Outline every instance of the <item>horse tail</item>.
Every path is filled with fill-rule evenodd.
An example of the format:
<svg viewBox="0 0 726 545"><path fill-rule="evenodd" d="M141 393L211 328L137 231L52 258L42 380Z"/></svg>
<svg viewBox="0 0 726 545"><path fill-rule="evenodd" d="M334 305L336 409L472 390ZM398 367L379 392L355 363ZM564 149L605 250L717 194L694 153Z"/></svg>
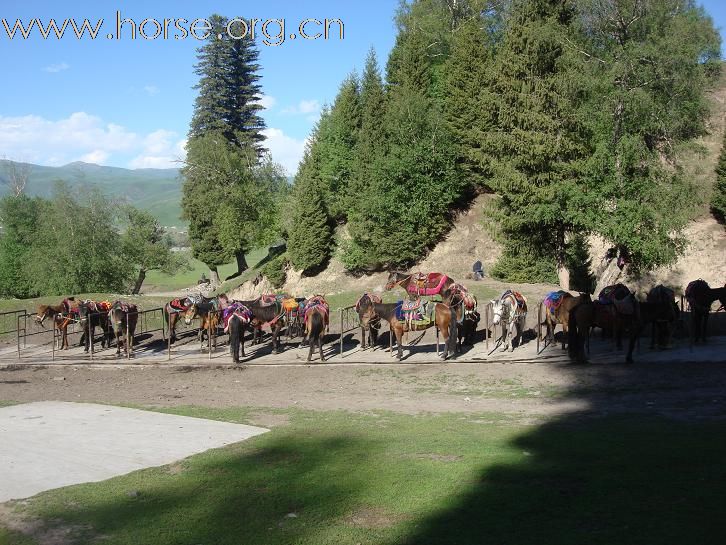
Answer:
<svg viewBox="0 0 726 545"><path fill-rule="evenodd" d="M230 349L234 358L238 357L239 352L240 336L240 320L233 314L229 319L229 329Z"/></svg>
<svg viewBox="0 0 726 545"><path fill-rule="evenodd" d="M308 323L308 338L310 342L317 341L323 331L325 327L324 319L320 312L314 310L311 314L310 319Z"/></svg>
<svg viewBox="0 0 726 545"><path fill-rule="evenodd" d="M578 356L579 348L580 334L578 330L578 322L577 320L578 306L573 307L569 312L568 321L568 353L571 358L575 358Z"/></svg>
<svg viewBox="0 0 726 545"><path fill-rule="evenodd" d="M457 326L458 328L456 310L453 308L449 308L450 312L449 337L447 345L447 351L449 350L449 346L453 343L455 348L458 342L458 337Z"/></svg>

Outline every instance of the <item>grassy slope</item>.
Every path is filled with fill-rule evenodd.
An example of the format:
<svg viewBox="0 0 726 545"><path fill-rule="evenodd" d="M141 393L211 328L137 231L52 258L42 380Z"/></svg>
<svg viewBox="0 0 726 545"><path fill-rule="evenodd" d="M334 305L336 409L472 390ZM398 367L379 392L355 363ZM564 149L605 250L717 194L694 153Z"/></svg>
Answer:
<svg viewBox="0 0 726 545"><path fill-rule="evenodd" d="M144 470L99 483L90 483L44 493L16 509L69 532L67 543L105 543L110 545L213 544L417 544L522 543L592 544L717 543L726 529L723 517L726 444L723 423L686 423L636 417L625 419L607 418L531 427L490 415L402 416L382 413L374 415L288 411L292 423L249 441L202 453L173 466ZM168 412L247 423L250 410L185 408ZM5 543L15 542L6 534Z"/></svg>

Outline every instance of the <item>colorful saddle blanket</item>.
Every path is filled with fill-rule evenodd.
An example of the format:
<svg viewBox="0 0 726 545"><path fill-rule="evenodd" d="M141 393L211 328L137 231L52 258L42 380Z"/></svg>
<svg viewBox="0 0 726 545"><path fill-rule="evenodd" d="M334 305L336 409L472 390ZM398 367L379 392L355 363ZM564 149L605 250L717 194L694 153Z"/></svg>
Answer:
<svg viewBox="0 0 726 545"><path fill-rule="evenodd" d="M323 315L324 323L327 324L329 323L329 306L325 303L316 303L305 306L304 318L304 322L307 323L314 310Z"/></svg>
<svg viewBox="0 0 726 545"><path fill-rule="evenodd" d="M396 318L400 321L404 322L409 328L412 326L423 326L428 325L434 320L433 315L436 303L431 301L424 301L418 299L414 301L398 301L396 308Z"/></svg>
<svg viewBox="0 0 726 545"><path fill-rule="evenodd" d="M434 272L429 274L419 273L412 275L412 279L407 288L407 292L412 295L419 295L430 296L439 294L444 284L448 279L448 275Z"/></svg>
<svg viewBox="0 0 726 545"><path fill-rule="evenodd" d="M110 306L109 311L113 309L120 309L124 313L128 314L129 313L137 313L137 305L133 304L123 301L116 301Z"/></svg>
<svg viewBox="0 0 726 545"><path fill-rule="evenodd" d="M561 304L567 294L569 296L568 292L561 290L549 292L546 296L544 300L544 304L545 306L551 314L554 314Z"/></svg>
<svg viewBox="0 0 726 545"><path fill-rule="evenodd" d="M89 310L93 313L105 313L109 311L112 305L109 301L102 301L98 302L96 301L88 300L84 302L88 305Z"/></svg>
<svg viewBox="0 0 726 545"><path fill-rule="evenodd" d="M231 302L223 311L223 316L224 332L227 333L228 331L230 319L234 316L241 320L243 324L247 324L251 322L253 315L251 311L244 305L238 302Z"/></svg>

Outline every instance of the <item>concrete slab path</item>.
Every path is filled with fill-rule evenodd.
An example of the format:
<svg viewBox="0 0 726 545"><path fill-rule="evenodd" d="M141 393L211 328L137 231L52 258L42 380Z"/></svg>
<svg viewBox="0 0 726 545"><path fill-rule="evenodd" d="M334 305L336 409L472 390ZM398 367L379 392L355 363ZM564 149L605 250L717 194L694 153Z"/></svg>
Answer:
<svg viewBox="0 0 726 545"><path fill-rule="evenodd" d="M264 428L113 406L83 403L55 402L36 402L0 408L0 502L29 497L43 491L79 483L100 481L140 469L168 464L196 453L244 440L270 430Z"/></svg>

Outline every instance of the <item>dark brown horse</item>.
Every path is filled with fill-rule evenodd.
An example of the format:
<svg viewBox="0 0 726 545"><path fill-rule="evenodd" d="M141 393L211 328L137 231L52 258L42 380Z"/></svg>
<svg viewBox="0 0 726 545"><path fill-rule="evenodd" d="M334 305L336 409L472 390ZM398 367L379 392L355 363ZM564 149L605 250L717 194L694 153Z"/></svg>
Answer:
<svg viewBox="0 0 726 545"><path fill-rule="evenodd" d="M646 298L646 302L640 304L641 320L641 327L652 323L651 340L650 348L653 349L656 345L660 348L670 348L673 331L680 315L680 311L675 301L675 294L674 290L663 285L659 285L650 290Z"/></svg>
<svg viewBox="0 0 726 545"><path fill-rule="evenodd" d="M102 331L101 345L103 349L106 345L110 348L113 332L109 324L108 313L109 308L108 303L86 300L80 302L78 307L79 317L79 322L83 331L81 345L85 345L84 351L87 353L95 342L95 328L100 327Z"/></svg>
<svg viewBox="0 0 726 545"><path fill-rule="evenodd" d="M227 303L223 311L224 331L229 334L230 348L230 352L234 363L239 365L240 361L239 355L241 347L242 356L245 357L244 346L244 334L246 326L252 321L252 312L244 305L241 302L233 301Z"/></svg>
<svg viewBox="0 0 726 545"><path fill-rule="evenodd" d="M136 305L120 301L117 301L112 304L108 314L110 325L116 340L117 356L120 355L121 343L124 338L123 344L126 356L133 357L133 348L134 334L138 319L138 309Z"/></svg>
<svg viewBox="0 0 726 545"><path fill-rule="evenodd" d="M440 294L444 302L448 304L451 294L450 289L456 283L453 279L444 274L438 273L429 273L428 275L421 273L408 273L400 271L391 271L384 290L389 291L398 286L402 288L412 297L437 295Z"/></svg>
<svg viewBox="0 0 726 545"><path fill-rule="evenodd" d="M184 312L186 312L195 300L202 300L201 295L199 299L191 297L179 298L173 300L165 304L164 309L164 317L171 344L175 343L177 339L175 329L178 322Z"/></svg>
<svg viewBox="0 0 726 545"><path fill-rule="evenodd" d="M266 299L263 296L251 301L240 301L252 312L253 318L252 322L253 332L253 339L252 344L258 344L261 340L262 329L265 325L269 325L272 333L272 353L275 354L279 353L279 338L280 332L285 323L285 310L281 301L276 299Z"/></svg>
<svg viewBox="0 0 726 545"><path fill-rule="evenodd" d="M323 334L329 328L329 306L322 296L316 296L305 302L305 313L304 317L305 327L305 335L310 345L307 361L310 362L316 345L320 354L320 361L324 363L325 359L322 346Z"/></svg>
<svg viewBox="0 0 726 545"><path fill-rule="evenodd" d="M434 306L433 312L428 312L429 320L419 325L397 315L401 302L392 304L374 303L367 299L360 306L364 318L368 323L375 318L379 318L388 322L392 331L395 335L398 346L397 359L402 360L402 343L403 333L409 331L421 331L434 326L444 335L445 348L441 357L445 360L451 355L455 357L457 334L457 315L454 309L444 303L428 303Z"/></svg>
<svg viewBox="0 0 726 545"><path fill-rule="evenodd" d="M381 321L380 317L376 316L372 318L364 312L363 308L367 308L374 303L381 303L382 301L378 295L365 293L358 299L354 307L358 314L361 328L361 348L365 350L370 347L374 348L377 342L378 336L378 332L381 326ZM369 343L366 345L366 331L369 331Z"/></svg>
<svg viewBox="0 0 726 545"><path fill-rule="evenodd" d="M691 324L692 338L694 343L703 342L707 342L707 324L712 305L714 301L719 300L722 307L726 306L726 286L719 288L711 288L704 280L700 279L689 283L686 289L685 295L689 305L691 314Z"/></svg>

